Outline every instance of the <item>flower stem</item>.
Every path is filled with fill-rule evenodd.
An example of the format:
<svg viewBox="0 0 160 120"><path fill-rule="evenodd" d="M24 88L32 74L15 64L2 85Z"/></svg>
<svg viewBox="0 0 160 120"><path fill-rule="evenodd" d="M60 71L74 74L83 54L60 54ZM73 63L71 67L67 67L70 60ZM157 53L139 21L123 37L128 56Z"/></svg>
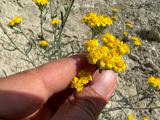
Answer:
<svg viewBox="0 0 160 120"><path fill-rule="evenodd" d="M61 24L60 31L59 32L57 42L58 40L58 44L57 47L58 45L57 49L59 50L58 53L58 57L61 58L62 56L61 43L61 36L66 23L72 8L75 1L76 0L72 0L70 4L68 10L67 8L66 14L65 14L63 23Z"/></svg>
<svg viewBox="0 0 160 120"><path fill-rule="evenodd" d="M40 28L41 34L41 38L44 39L43 30L43 9L40 9Z"/></svg>

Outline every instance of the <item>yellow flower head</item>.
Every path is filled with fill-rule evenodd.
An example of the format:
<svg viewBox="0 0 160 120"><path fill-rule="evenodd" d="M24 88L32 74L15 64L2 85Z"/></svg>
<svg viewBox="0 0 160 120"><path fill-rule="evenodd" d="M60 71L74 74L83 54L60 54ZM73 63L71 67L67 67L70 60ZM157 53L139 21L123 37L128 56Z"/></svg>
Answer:
<svg viewBox="0 0 160 120"><path fill-rule="evenodd" d="M98 65L98 67L102 70L113 70L118 73L123 72L126 70L126 65L124 61L123 60L123 55L130 53L130 49L128 45L117 39L116 38L115 36L109 33L107 33L102 36L102 42L97 40L98 39L92 39L86 42L85 45L85 50L88 52L87 59L90 65L91 64Z"/></svg>
<svg viewBox="0 0 160 120"><path fill-rule="evenodd" d="M56 25L56 26L60 24L61 22L61 20L55 19L51 21L52 25Z"/></svg>
<svg viewBox="0 0 160 120"><path fill-rule="evenodd" d="M99 16L95 13L89 13L89 14L85 16L82 20L85 24L89 26L90 28L99 29L112 25L112 23L113 23L111 18L102 16Z"/></svg>
<svg viewBox="0 0 160 120"><path fill-rule="evenodd" d="M87 52L93 51L94 50L98 48L99 46L98 40L96 39L90 39L92 40L88 40L85 44L84 47Z"/></svg>
<svg viewBox="0 0 160 120"><path fill-rule="evenodd" d="M144 116L142 120L149 120L149 118L145 116L145 118Z"/></svg>
<svg viewBox="0 0 160 120"><path fill-rule="evenodd" d="M123 72L126 70L126 65L121 56L113 55L109 55L107 56L102 58L99 63L99 67L100 69L111 70L111 69L118 73Z"/></svg>
<svg viewBox="0 0 160 120"><path fill-rule="evenodd" d="M82 70L82 71L79 72L77 76L74 77L71 83L71 87L76 89L77 92L79 92L83 91L84 86L88 83L93 80L91 73L87 72L86 72Z"/></svg>
<svg viewBox="0 0 160 120"><path fill-rule="evenodd" d="M130 49L128 45L119 40L115 41L117 42L117 46L116 50L117 48L117 52L120 56L121 55L129 54L130 53Z"/></svg>
<svg viewBox="0 0 160 120"><path fill-rule="evenodd" d="M110 50L115 52L120 55L124 55L130 52L129 46L126 44L117 39L116 38L116 37L109 33L105 33L107 34L103 35L102 40L104 45L108 47Z"/></svg>
<svg viewBox="0 0 160 120"><path fill-rule="evenodd" d="M23 19L21 18L23 17L14 17L8 24L8 26L12 28L12 27L20 25Z"/></svg>
<svg viewBox="0 0 160 120"><path fill-rule="evenodd" d="M119 9L115 8L112 8L112 13L114 14L119 12Z"/></svg>
<svg viewBox="0 0 160 120"><path fill-rule="evenodd" d="M123 32L123 36L126 37L128 34L128 32Z"/></svg>
<svg viewBox="0 0 160 120"><path fill-rule="evenodd" d="M49 42L46 40L41 40L40 42L39 40L39 45L41 48L45 48L49 46Z"/></svg>
<svg viewBox="0 0 160 120"><path fill-rule="evenodd" d="M101 53L99 50L95 50L90 52L89 53L87 57L89 64L95 64L102 58L102 54Z"/></svg>
<svg viewBox="0 0 160 120"><path fill-rule="evenodd" d="M125 22L125 27L129 29L133 29L134 25L130 22L126 21L128 22Z"/></svg>
<svg viewBox="0 0 160 120"><path fill-rule="evenodd" d="M107 33L102 36L102 40L104 45L111 49L115 47L116 45L116 37L109 33Z"/></svg>
<svg viewBox="0 0 160 120"><path fill-rule="evenodd" d="M147 81L151 86L159 90L160 90L160 78L157 78L153 76L150 76Z"/></svg>
<svg viewBox="0 0 160 120"><path fill-rule="evenodd" d="M35 2L40 8L40 6L44 7L48 5L49 1L47 0L33 0L33 2Z"/></svg>
<svg viewBox="0 0 160 120"><path fill-rule="evenodd" d="M135 120L134 117L133 113L129 113L131 114L128 114L128 120Z"/></svg>
<svg viewBox="0 0 160 120"><path fill-rule="evenodd" d="M119 19L115 16L113 16L110 18L114 21L117 21Z"/></svg>
<svg viewBox="0 0 160 120"><path fill-rule="evenodd" d="M130 39L131 40L133 41L136 46L141 46L142 45L141 40L141 39L135 36L131 36Z"/></svg>
<svg viewBox="0 0 160 120"><path fill-rule="evenodd" d="M97 64L98 61L104 57L106 57L109 53L109 49L107 47L103 46L101 47L100 47L93 51L89 52L89 53L87 57L89 63L92 64Z"/></svg>
<svg viewBox="0 0 160 120"><path fill-rule="evenodd" d="M109 47L103 46L100 47L96 50L100 51L100 52L102 55L102 57L105 57L110 54L108 53L110 52L108 48Z"/></svg>

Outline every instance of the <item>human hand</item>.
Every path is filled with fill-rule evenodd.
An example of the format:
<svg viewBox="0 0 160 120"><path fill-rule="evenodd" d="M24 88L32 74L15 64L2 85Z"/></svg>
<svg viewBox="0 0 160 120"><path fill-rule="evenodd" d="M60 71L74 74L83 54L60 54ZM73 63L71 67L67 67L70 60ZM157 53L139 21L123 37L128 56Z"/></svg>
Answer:
<svg viewBox="0 0 160 120"><path fill-rule="evenodd" d="M5 78L0 78L0 119L7 120L96 120L99 114L113 93L116 86L116 78L115 74L111 71L104 71L101 73L95 70L93 77L93 82L86 87L85 87L83 91L79 93L75 93L69 86L72 79L81 69L87 68L87 70L91 70L93 66L88 65L87 61L84 56L80 55L79 56L75 56L56 61L51 62L34 69L25 71Z"/></svg>

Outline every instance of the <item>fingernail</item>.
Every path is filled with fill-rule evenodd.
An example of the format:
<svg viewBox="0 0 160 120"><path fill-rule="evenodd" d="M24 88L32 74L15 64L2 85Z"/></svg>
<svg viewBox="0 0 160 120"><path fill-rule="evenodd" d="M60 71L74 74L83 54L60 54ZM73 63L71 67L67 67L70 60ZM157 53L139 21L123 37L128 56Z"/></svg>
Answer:
<svg viewBox="0 0 160 120"><path fill-rule="evenodd" d="M98 71L97 70L93 76L94 81L92 85L92 87L96 92L102 96L103 96L104 99L108 100L112 95L115 89L116 85L116 76L114 72L110 70L106 70L108 71L102 71L102 73L98 73L100 72Z"/></svg>

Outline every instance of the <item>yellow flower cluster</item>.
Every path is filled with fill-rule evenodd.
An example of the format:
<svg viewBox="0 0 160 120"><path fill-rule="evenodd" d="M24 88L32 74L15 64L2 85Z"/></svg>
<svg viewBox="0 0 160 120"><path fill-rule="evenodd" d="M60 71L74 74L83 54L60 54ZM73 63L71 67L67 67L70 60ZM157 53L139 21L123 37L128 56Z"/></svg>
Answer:
<svg viewBox="0 0 160 120"><path fill-rule="evenodd" d="M128 116L128 120L135 120L134 115L133 113L129 113ZM148 120L150 119L146 116L145 116L141 119L144 120Z"/></svg>
<svg viewBox="0 0 160 120"><path fill-rule="evenodd" d="M39 40L39 45L41 48L45 48L49 46L49 42L46 40L41 40L40 42Z"/></svg>
<svg viewBox="0 0 160 120"><path fill-rule="evenodd" d="M49 2L47 1L49 0L33 0L33 2L34 2L39 6L47 6Z"/></svg>
<svg viewBox="0 0 160 120"><path fill-rule="evenodd" d="M114 14L119 12L119 9L115 8L112 8L112 13Z"/></svg>
<svg viewBox="0 0 160 120"><path fill-rule="evenodd" d="M82 70L82 71L79 72L78 75L73 78L71 85L71 87L76 89L77 92L81 92L86 84L93 80L91 73L86 72Z"/></svg>
<svg viewBox="0 0 160 120"><path fill-rule="evenodd" d="M96 64L98 65L100 69L110 69L114 70L114 71L119 73L125 71L126 67L125 62L123 60L122 56L129 53L130 51L128 45L117 39L116 38L116 37L109 33L107 33L102 36L102 45L100 45L97 39L88 40L85 44L85 49L88 53L87 59L90 64Z"/></svg>
<svg viewBox="0 0 160 120"><path fill-rule="evenodd" d="M148 81L149 84L153 87L159 90L160 90L160 78L157 78L153 76L150 76L147 81Z"/></svg>
<svg viewBox="0 0 160 120"><path fill-rule="evenodd" d="M133 29L134 25L130 22L126 21L128 22L125 22L125 27L129 29Z"/></svg>
<svg viewBox="0 0 160 120"><path fill-rule="evenodd" d="M116 13L120 12L118 11L120 10L116 8L112 8L112 14L111 18L113 22L116 22L118 20L118 16L116 16Z"/></svg>
<svg viewBox="0 0 160 120"><path fill-rule="evenodd" d="M21 23L23 19L21 18L23 17L14 17L8 24L8 26L12 28L12 27L17 26Z"/></svg>
<svg viewBox="0 0 160 120"><path fill-rule="evenodd" d="M123 36L126 37L128 34L128 32L123 32Z"/></svg>
<svg viewBox="0 0 160 120"><path fill-rule="evenodd" d="M130 50L127 44L126 44L119 40L114 37L116 36L111 35L113 34L107 33L103 35L102 38L103 44L106 46L111 50L113 50L111 51L115 54L122 55L124 55L130 52Z"/></svg>
<svg viewBox="0 0 160 120"><path fill-rule="evenodd" d="M85 16L82 20L83 22L91 28L98 29L104 28L108 26L112 25L113 21L112 20L110 17L99 16L95 13L89 13L89 14Z"/></svg>
<svg viewBox="0 0 160 120"><path fill-rule="evenodd" d="M110 55L108 56L107 56L103 58L100 60L99 67L102 69L112 69L116 72L118 73L122 72L126 70L126 65L122 58L122 56L114 55Z"/></svg>
<svg viewBox="0 0 160 120"><path fill-rule="evenodd" d="M149 118L145 116L145 118L144 116L142 120L149 120Z"/></svg>
<svg viewBox="0 0 160 120"><path fill-rule="evenodd" d="M134 117L133 113L129 113L131 114L128 114L128 120L135 120Z"/></svg>
<svg viewBox="0 0 160 120"><path fill-rule="evenodd" d="M55 19L51 21L52 25L59 25L61 22L61 20Z"/></svg>
<svg viewBox="0 0 160 120"><path fill-rule="evenodd" d="M97 64L97 62L99 62L102 58L106 57L109 53L109 49L107 47L103 46L102 47L100 46L98 47L94 50L89 52L87 58L88 58L88 62L91 64Z"/></svg>
<svg viewBox="0 0 160 120"><path fill-rule="evenodd" d="M91 39L93 40L89 40L85 43L84 47L87 52L93 51L97 49L98 45L99 47L98 39Z"/></svg>
<svg viewBox="0 0 160 120"><path fill-rule="evenodd" d="M110 18L114 21L117 21L119 19L115 16L113 16Z"/></svg>
<svg viewBox="0 0 160 120"><path fill-rule="evenodd" d="M141 44L141 39L135 36L131 36L129 39L133 41L136 46L141 46L142 42Z"/></svg>

